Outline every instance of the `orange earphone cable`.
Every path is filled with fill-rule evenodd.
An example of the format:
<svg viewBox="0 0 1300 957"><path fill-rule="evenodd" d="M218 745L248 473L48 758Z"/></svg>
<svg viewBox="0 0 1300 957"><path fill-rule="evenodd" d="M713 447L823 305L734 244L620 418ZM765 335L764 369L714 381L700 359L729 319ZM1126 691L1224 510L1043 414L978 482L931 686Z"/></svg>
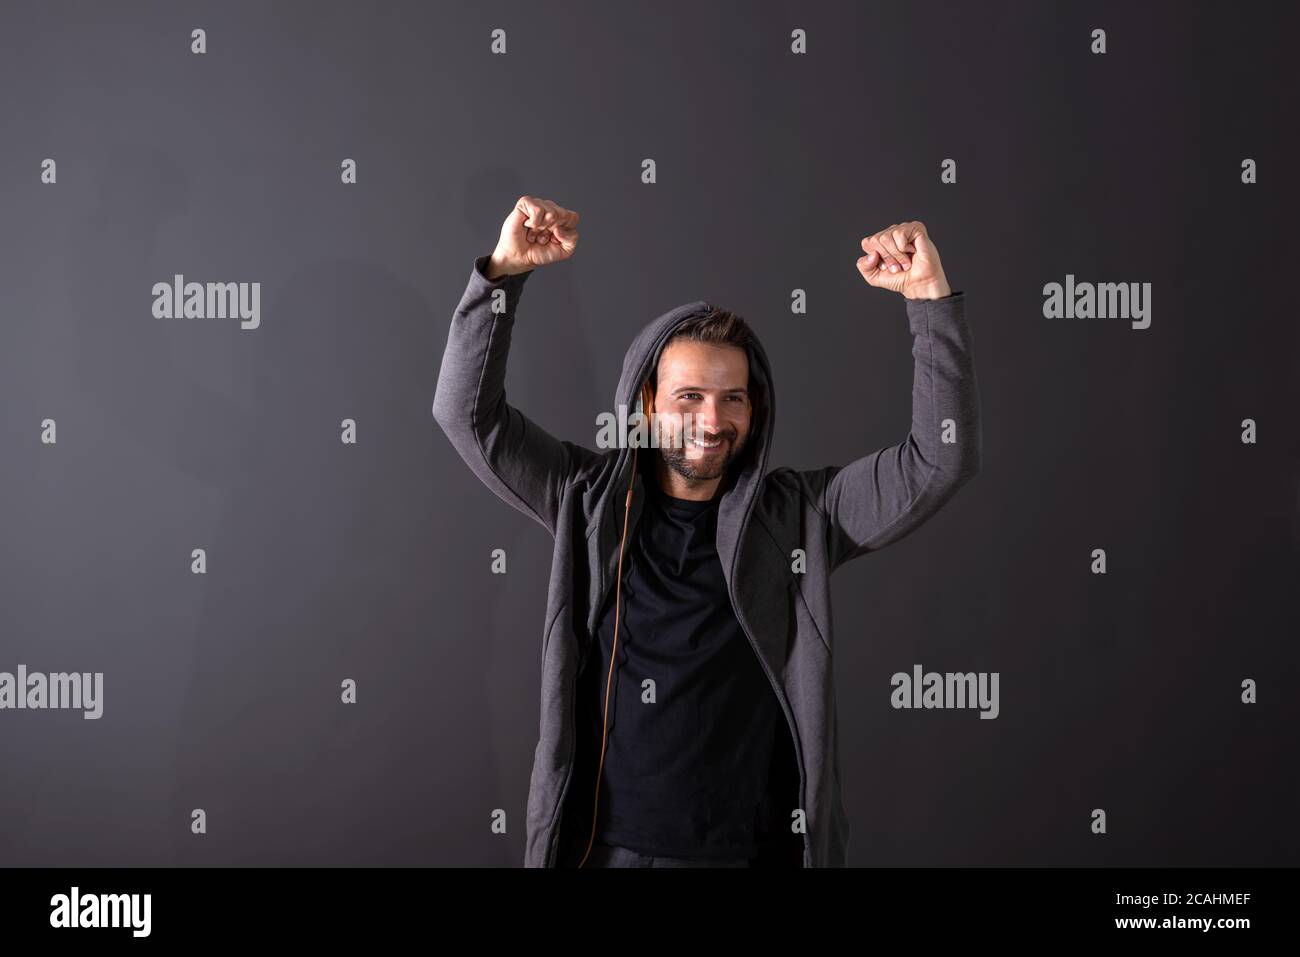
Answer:
<svg viewBox="0 0 1300 957"><path fill-rule="evenodd" d="M634 444L633 450L631 474L625 501L625 511L622 535L620 540L618 566L616 581L616 601L614 627L610 664L605 695L600 758L597 771L591 833L586 850L577 867L583 867L590 854L594 841L599 804L600 785L607 742L609 700L616 657L620 615L622 570L624 550L627 533L630 508L636 471L637 448ZM650 394L647 387L643 387L643 406L648 407L650 403L646 400Z"/></svg>

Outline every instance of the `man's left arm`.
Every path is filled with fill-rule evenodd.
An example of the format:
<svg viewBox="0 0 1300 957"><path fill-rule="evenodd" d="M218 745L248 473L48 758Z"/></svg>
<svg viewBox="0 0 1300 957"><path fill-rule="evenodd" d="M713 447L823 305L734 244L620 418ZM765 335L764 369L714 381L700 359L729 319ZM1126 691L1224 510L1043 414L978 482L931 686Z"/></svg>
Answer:
<svg viewBox="0 0 1300 957"><path fill-rule="evenodd" d="M868 284L903 294L913 343L914 368L911 427L905 441L873 452L848 464L805 473L820 500L826 518L830 567L891 544L921 525L980 470L981 444L978 386L974 366L970 331L965 318L965 293L950 289L936 250L921 222L902 223L861 241L866 254L857 263Z"/></svg>

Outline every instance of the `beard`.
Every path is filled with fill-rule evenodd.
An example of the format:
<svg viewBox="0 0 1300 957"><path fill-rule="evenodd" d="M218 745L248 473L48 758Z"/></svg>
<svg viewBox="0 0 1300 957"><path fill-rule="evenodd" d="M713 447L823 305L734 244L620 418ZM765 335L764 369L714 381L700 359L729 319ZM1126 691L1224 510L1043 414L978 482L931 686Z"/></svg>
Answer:
<svg viewBox="0 0 1300 957"><path fill-rule="evenodd" d="M710 480L722 477L744 449L747 442L733 431L712 437L723 445L700 456L700 451L691 447L685 437L681 446L675 446L672 442L673 436L660 434L659 452L668 468L684 478L692 480Z"/></svg>

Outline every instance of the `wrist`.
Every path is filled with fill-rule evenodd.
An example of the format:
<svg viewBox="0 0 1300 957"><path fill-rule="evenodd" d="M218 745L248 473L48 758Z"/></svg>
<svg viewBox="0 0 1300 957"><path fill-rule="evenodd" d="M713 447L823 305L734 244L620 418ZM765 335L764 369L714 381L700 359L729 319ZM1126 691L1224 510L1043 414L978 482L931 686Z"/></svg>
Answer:
<svg viewBox="0 0 1300 957"><path fill-rule="evenodd" d="M935 280L904 291L905 297L911 299L937 299L944 298L952 294L952 290L944 277Z"/></svg>
<svg viewBox="0 0 1300 957"><path fill-rule="evenodd" d="M493 253L485 264L483 271L485 276L492 282L513 274L507 261L502 257L495 253Z"/></svg>

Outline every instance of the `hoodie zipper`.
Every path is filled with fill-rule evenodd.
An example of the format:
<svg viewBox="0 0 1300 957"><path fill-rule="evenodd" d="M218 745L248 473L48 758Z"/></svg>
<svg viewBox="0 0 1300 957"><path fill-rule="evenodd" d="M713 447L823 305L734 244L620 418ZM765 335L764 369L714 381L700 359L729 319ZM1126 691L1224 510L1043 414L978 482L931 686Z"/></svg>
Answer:
<svg viewBox="0 0 1300 957"><path fill-rule="evenodd" d="M756 641L747 627L739 610L739 604L735 597L735 572L757 494L756 488L747 506L738 531L733 554L731 574L727 576L728 594L735 615L769 681L786 717L799 773L799 808L805 810L805 830L803 836L803 855L802 866L807 867L811 857L811 838L807 828L806 803L806 773L802 750L789 704L779 683L762 654ZM766 465L769 449L765 442L756 472L760 483L766 471Z"/></svg>
<svg viewBox="0 0 1300 957"><path fill-rule="evenodd" d="M806 776L801 747L788 704L771 669L759 651L757 643L753 638L737 611L737 619L763 669L767 676L785 716L795 751L796 761L799 772L799 805L801 809L806 808ZM811 856L810 837L806 825L802 841L804 852L804 867ZM728 592L735 610L737 604L734 595L734 590L729 582ZM741 544L738 537L737 546L737 555ZM747 522L742 522L742 533Z"/></svg>
<svg viewBox="0 0 1300 957"><path fill-rule="evenodd" d="M548 849L547 866L554 867L560 839L562 835L564 818L564 804L571 781L575 763L578 732L577 723L577 689L580 676L594 644L599 638L599 618L596 633L588 633L588 640L580 655L570 687L570 733L571 740L564 781L553 815L554 823ZM612 582L606 584L601 594L597 607L603 609L610 589L614 586Z"/></svg>
<svg viewBox="0 0 1300 957"><path fill-rule="evenodd" d="M570 719L571 741L564 782L553 815L553 825L547 855L547 867L554 867L564 821L564 803L571 781L576 757L577 723L577 690L578 680L593 643L599 640L599 619L595 634L589 634L586 650L579 655L579 662L572 681L570 695ZM648 354L653 357L674 326L664 332L651 346ZM603 608L613 583L607 583L600 596L598 608ZM625 508L631 507L625 503Z"/></svg>

